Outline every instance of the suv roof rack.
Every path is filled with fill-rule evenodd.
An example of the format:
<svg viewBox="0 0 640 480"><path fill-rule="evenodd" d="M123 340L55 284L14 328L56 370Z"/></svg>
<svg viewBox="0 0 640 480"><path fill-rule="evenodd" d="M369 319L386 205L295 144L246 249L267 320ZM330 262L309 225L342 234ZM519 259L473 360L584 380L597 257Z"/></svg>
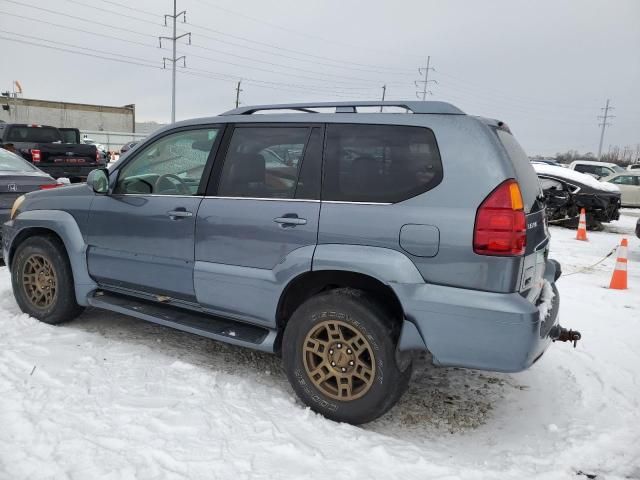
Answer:
<svg viewBox="0 0 640 480"><path fill-rule="evenodd" d="M403 108L415 114L447 114L460 115L465 113L450 103L435 101L358 101L356 102L325 102L261 105L240 107L223 113L220 115L250 115L261 111L278 110L295 110L306 113L320 113L313 110L313 108L331 108L335 107L335 113L357 113L357 107L396 107Z"/></svg>

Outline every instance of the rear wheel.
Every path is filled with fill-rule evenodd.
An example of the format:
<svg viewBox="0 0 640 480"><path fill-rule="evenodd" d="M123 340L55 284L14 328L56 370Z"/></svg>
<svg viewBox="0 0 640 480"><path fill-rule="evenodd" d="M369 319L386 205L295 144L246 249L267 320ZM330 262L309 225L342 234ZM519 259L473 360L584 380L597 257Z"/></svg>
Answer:
<svg viewBox="0 0 640 480"><path fill-rule="evenodd" d="M77 317L84 310L76 302L72 272L66 252L58 240L52 237L44 236L35 236L27 239L18 246L13 258L11 271L13 292L20 309L31 316L48 324L57 324Z"/></svg>
<svg viewBox="0 0 640 480"><path fill-rule="evenodd" d="M311 298L294 312L285 330L282 350L286 372L294 389L303 402L316 411L333 420L357 424L369 422L384 414L395 404L407 387L412 372L411 363L402 372L396 363L395 347L398 333L387 313L363 292L350 289L337 289Z"/></svg>

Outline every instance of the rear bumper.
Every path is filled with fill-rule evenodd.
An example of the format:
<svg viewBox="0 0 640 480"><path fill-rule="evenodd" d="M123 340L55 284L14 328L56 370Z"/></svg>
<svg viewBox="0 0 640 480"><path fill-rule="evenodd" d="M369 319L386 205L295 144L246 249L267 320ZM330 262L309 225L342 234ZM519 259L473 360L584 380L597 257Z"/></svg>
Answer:
<svg viewBox="0 0 640 480"><path fill-rule="evenodd" d="M404 307L406 319L416 327L422 339L424 348L432 354L435 363L445 366L455 366L505 372L517 372L528 368L542 355L551 342L550 331L558 322L559 294L554 295L552 306L545 319L541 319L538 307L517 293L505 294L470 290L444 286L396 284L392 286ZM545 279L553 284L556 270L554 262L548 261Z"/></svg>

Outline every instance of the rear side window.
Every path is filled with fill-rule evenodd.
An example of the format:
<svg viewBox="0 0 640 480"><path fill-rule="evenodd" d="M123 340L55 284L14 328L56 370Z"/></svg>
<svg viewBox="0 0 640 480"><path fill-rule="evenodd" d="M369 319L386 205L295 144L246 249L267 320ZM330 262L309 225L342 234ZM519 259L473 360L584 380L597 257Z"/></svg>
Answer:
<svg viewBox="0 0 640 480"><path fill-rule="evenodd" d="M304 150L310 134L310 127L238 127L234 131L226 154L217 195L231 197L270 198L294 199Z"/></svg>
<svg viewBox="0 0 640 480"><path fill-rule="evenodd" d="M427 128L419 127L384 125L330 124L326 128L325 167L322 200L387 203L399 202L428 191L440 183L443 175L441 160L433 132Z"/></svg>
<svg viewBox="0 0 640 480"><path fill-rule="evenodd" d="M588 165L584 165L578 164L576 165L575 166L575 171L577 171L581 173L596 173L596 166Z"/></svg>
<svg viewBox="0 0 640 480"><path fill-rule="evenodd" d="M11 127L7 136L6 141L15 142L46 143L53 143L63 141L59 131L55 128L49 127L38 127L22 126L20 127Z"/></svg>

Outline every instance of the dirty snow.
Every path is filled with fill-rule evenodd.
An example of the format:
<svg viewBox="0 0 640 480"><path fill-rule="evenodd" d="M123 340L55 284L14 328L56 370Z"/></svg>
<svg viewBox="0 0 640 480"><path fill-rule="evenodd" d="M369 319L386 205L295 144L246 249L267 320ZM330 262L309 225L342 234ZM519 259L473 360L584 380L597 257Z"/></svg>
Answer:
<svg viewBox="0 0 640 480"><path fill-rule="evenodd" d="M607 182L602 182L590 175L586 174L567 168L551 165L539 163L532 163L533 168L537 173L551 175L581 183L590 187L606 191L616 192L620 191L619 187L614 184Z"/></svg>
<svg viewBox="0 0 640 480"><path fill-rule="evenodd" d="M559 279L562 325L582 331L583 339L575 350L568 344L553 344L541 360L529 370L515 375L430 366L426 358L417 363L410 390L388 415L362 428L333 423L309 411L296 400L276 357L211 341L118 315L92 310L66 326L50 327L21 314L12 296L8 271L0 267L0 478L5 479L307 479L413 478L420 479L584 479L578 472L608 479L640 479L640 240L631 234L640 210L624 210L622 220L607 225L605 232L589 232L589 242L574 241L575 231L552 227L552 255L562 263L565 275L595 264L626 236L629 240L629 291L607 290L616 255L589 270Z"/></svg>

